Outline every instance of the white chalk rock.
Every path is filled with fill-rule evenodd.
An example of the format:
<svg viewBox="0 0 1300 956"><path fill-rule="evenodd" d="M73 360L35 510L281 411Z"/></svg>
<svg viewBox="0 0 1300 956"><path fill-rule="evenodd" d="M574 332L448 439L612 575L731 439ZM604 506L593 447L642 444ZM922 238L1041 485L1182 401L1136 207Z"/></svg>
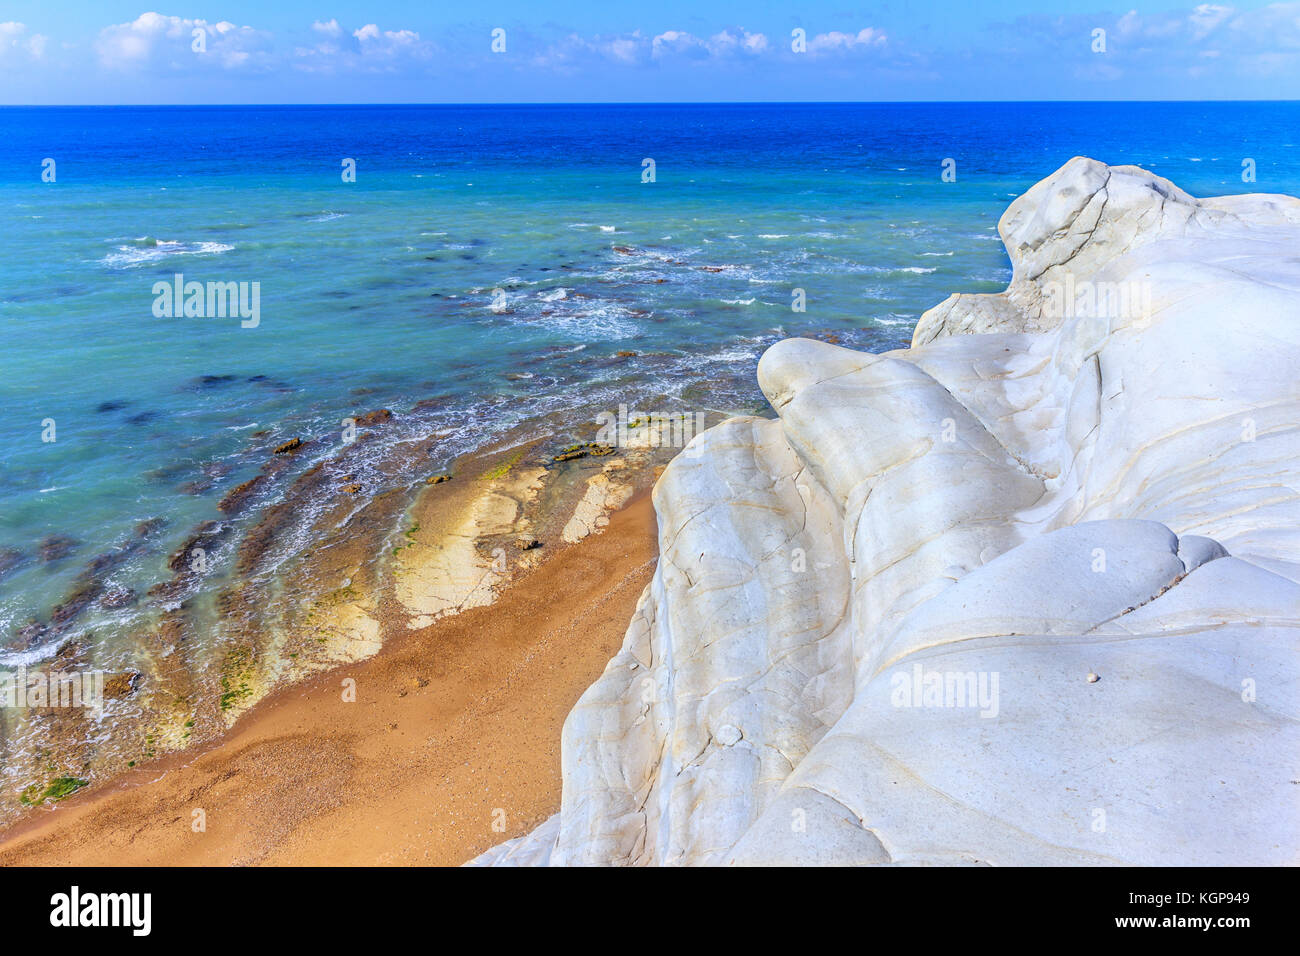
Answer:
<svg viewBox="0 0 1300 956"><path fill-rule="evenodd" d="M702 434L667 469L655 490L662 555L620 652L564 725L562 810L543 826L478 858L481 864L1284 864L1300 856L1300 461L1300 199L1258 195L1199 200L1146 171L1077 158L1014 202L998 225L1014 266L1009 290L994 296L953 296L921 318L911 349L873 356L799 338L774 345L759 364L759 380L779 419L734 419Z"/></svg>

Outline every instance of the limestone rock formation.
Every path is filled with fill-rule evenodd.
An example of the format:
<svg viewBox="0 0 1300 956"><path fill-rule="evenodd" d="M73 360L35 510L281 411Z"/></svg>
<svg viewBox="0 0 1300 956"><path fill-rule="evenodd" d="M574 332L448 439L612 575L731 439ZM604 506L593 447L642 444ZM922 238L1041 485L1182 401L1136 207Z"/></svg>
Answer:
<svg viewBox="0 0 1300 956"><path fill-rule="evenodd" d="M1077 158L1014 202L998 225L1015 270L1006 293L953 297L921 318L911 349L872 356L801 338L776 344L759 363L759 380L779 418L734 418L700 435L667 469L655 489L662 557L618 654L577 705L564 726L562 810L533 833L492 850L475 862L490 864L1276 864L1300 859L1300 199L1258 195L1198 200L1150 172Z"/></svg>

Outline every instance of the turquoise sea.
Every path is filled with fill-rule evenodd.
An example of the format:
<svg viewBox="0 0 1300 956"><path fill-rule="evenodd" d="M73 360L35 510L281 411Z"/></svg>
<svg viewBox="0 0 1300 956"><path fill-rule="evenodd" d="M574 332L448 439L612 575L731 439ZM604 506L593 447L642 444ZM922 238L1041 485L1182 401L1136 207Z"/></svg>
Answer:
<svg viewBox="0 0 1300 956"><path fill-rule="evenodd" d="M386 407L396 416L382 444L439 436L430 453L433 470L529 421L557 431L625 403L658 411L750 412L765 407L753 376L762 349L786 335L835 335L844 345L878 351L907 345L917 316L952 292L997 292L1011 273L994 224L1014 197L1076 155L1146 166L1198 196L1253 191L1300 193L1300 105L1287 103L1037 104L950 104L0 109L0 316L6 328L0 371L0 666L46 661L69 636L110 644L139 615L159 612L147 590L170 575L165 561L201 521L223 519L216 502L259 470L276 444L296 436L321 438L299 467L338 448L343 418ZM156 317L153 286L184 279L259 284L259 324L245 329L237 317ZM55 608L90 573L106 597L53 621ZM259 486L256 505L283 495L283 481ZM385 475L361 475L368 494L385 490ZM1243 159L1254 160L1257 183L1242 183ZM945 159L954 160L955 182L941 181ZM344 179L346 159L355 160L355 183ZM801 288L807 310L791 310ZM283 550L311 549L306 537Z"/></svg>

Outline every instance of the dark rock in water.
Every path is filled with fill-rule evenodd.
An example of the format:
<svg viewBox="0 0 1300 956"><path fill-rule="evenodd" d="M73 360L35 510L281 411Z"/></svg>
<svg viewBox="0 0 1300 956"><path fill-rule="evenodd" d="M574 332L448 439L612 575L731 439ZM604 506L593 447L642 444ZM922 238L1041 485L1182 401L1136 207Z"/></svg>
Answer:
<svg viewBox="0 0 1300 956"><path fill-rule="evenodd" d="M295 386L286 382L272 379L265 375L256 375L245 380L249 383L255 384L261 387L270 389L277 392L291 392L296 390Z"/></svg>
<svg viewBox="0 0 1300 956"><path fill-rule="evenodd" d="M184 462L174 462L174 463L145 472L144 476L149 482L157 484L168 484L180 480L188 474L190 466Z"/></svg>
<svg viewBox="0 0 1300 956"><path fill-rule="evenodd" d="M345 486L343 489L346 493L355 495L362 491L363 487L360 483L353 483Z"/></svg>
<svg viewBox="0 0 1300 956"><path fill-rule="evenodd" d="M240 484L230 491L217 505L218 509L224 513L231 513L237 510L244 504L254 491L259 483L264 480L265 476L259 474L253 478Z"/></svg>
<svg viewBox="0 0 1300 956"><path fill-rule="evenodd" d="M168 566L171 570L179 572L189 568L189 560L192 550L204 543L204 539L209 538L219 528L219 523L213 520L209 520L201 523L187 540L169 559Z"/></svg>
<svg viewBox="0 0 1300 956"><path fill-rule="evenodd" d="M41 642L48 630L45 624L35 619L31 620L17 631L17 636L20 642L24 642L30 648Z"/></svg>
<svg viewBox="0 0 1300 956"><path fill-rule="evenodd" d="M89 564L85 572L80 577L83 581L98 575L102 575L124 563L135 548L127 545L127 547L120 547L96 556Z"/></svg>
<svg viewBox="0 0 1300 956"><path fill-rule="evenodd" d="M66 624L76 617L103 592L103 583L90 579L82 579L69 596L52 610L50 617L50 623L56 626Z"/></svg>
<svg viewBox="0 0 1300 956"><path fill-rule="evenodd" d="M135 531L136 536L142 538L146 537L165 528L167 523L166 519L159 517L143 520L136 526Z"/></svg>
<svg viewBox="0 0 1300 956"><path fill-rule="evenodd" d="M620 350L615 353L617 358L626 358L637 357L638 353L630 350Z"/></svg>
<svg viewBox="0 0 1300 956"><path fill-rule="evenodd" d="M274 449L274 454L285 454L295 451L301 447L303 443L300 437L296 437L280 445Z"/></svg>
<svg viewBox="0 0 1300 956"><path fill-rule="evenodd" d="M136 692L143 676L137 672L127 672L119 674L105 675L103 690L104 697L108 699L122 699L130 696Z"/></svg>
<svg viewBox="0 0 1300 956"><path fill-rule="evenodd" d="M119 400L101 402L96 408L96 412L105 413L119 410L126 407L128 402Z"/></svg>
<svg viewBox="0 0 1300 956"><path fill-rule="evenodd" d="M56 650L54 660L56 665L55 670L62 671L73 669L77 661L83 659L86 648L84 644L73 640L66 640Z"/></svg>
<svg viewBox="0 0 1300 956"><path fill-rule="evenodd" d="M262 438L267 436L271 433L269 429L264 429L253 432L250 437L255 438Z"/></svg>
<svg viewBox="0 0 1300 956"><path fill-rule="evenodd" d="M231 375L203 375L193 381L191 386L197 389L208 389L221 387L231 384L237 380L237 376Z"/></svg>
<svg viewBox="0 0 1300 956"><path fill-rule="evenodd" d="M134 425L140 425L145 424L157 418L159 414L155 411L145 411L129 417L125 419L126 423Z"/></svg>
<svg viewBox="0 0 1300 956"><path fill-rule="evenodd" d="M39 559L43 562L49 562L59 560L70 555L81 542L66 535L51 535L42 539L38 546Z"/></svg>
<svg viewBox="0 0 1300 956"><path fill-rule="evenodd" d="M138 599L135 591L129 588L121 587L115 587L102 595L99 602L100 606L105 609L112 610L120 609L134 605Z"/></svg>
<svg viewBox="0 0 1300 956"><path fill-rule="evenodd" d="M195 496L202 495L211 489L215 483L212 479L206 478L202 479L185 482L177 487L177 491L183 494Z"/></svg>
<svg viewBox="0 0 1300 956"><path fill-rule="evenodd" d="M385 423L391 420L392 414L389 409L379 409L354 418L358 426L373 426Z"/></svg>
<svg viewBox="0 0 1300 956"><path fill-rule="evenodd" d="M25 557L22 552L15 549L0 549L0 578L2 578L21 564Z"/></svg>

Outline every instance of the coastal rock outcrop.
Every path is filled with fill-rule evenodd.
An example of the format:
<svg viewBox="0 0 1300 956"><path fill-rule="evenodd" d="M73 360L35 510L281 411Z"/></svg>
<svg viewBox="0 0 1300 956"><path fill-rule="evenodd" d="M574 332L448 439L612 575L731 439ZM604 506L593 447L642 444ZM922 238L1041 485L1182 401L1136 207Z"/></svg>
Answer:
<svg viewBox="0 0 1300 956"><path fill-rule="evenodd" d="M803 338L779 342L761 360L758 380L779 418L735 418L700 434L655 486L661 561L629 627L623 648L575 707L563 728L563 806L545 825L478 858L477 864L1280 864L1300 862L1300 199L1262 194L1198 200L1151 172L1076 158L1012 203L998 225L1015 270L1008 290L993 296L954 295L920 319L911 348L874 356Z"/></svg>

